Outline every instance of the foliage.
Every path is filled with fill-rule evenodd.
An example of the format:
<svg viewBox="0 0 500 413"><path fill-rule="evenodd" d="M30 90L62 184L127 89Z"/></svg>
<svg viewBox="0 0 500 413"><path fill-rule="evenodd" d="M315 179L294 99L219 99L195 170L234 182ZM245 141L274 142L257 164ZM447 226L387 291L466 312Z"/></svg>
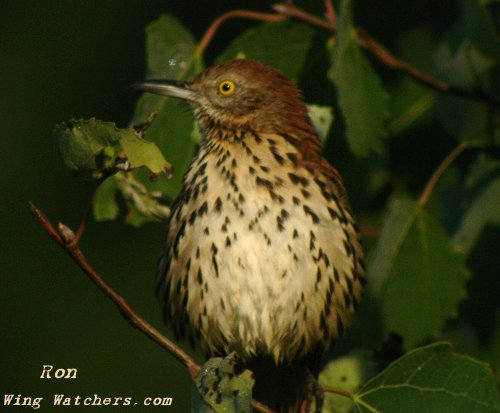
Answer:
<svg viewBox="0 0 500 413"><path fill-rule="evenodd" d="M236 375L235 368L235 355L233 354L223 358L212 358L207 361L198 374L193 385L192 399L193 411L200 412L206 412L247 413L251 412L251 392L254 382L248 369Z"/></svg>
<svg viewBox="0 0 500 413"><path fill-rule="evenodd" d="M357 412L389 412L393 413L404 412L464 412L500 412L500 405L498 393L493 377L489 368L486 364L452 352L448 344L438 343L413 350L393 363L383 372L363 386L354 396Z"/></svg>
<svg viewBox="0 0 500 413"><path fill-rule="evenodd" d="M474 262L481 262L482 251L477 249L486 230L500 225L500 165L497 159L500 129L498 105L487 103L480 96L498 96L500 89L500 42L493 1L464 0L452 26L441 31L437 39L428 37L423 28L400 35L401 54L454 87L478 97L470 100L450 93L437 93L402 74L383 70L363 48L355 24L351 0L343 0L338 11L336 36L306 21L263 22L235 37L214 61L248 56L277 67L299 84L307 86L312 72L314 89L305 91L312 117L325 142L325 156L343 165L336 149L360 169L345 167L346 182L366 182L362 196L352 199L368 245L368 291L348 342L351 349L367 348L369 353L350 353L330 367L322 374L323 385L345 386L354 393L351 400L339 397L327 400L327 411L390 412L444 411L449 412L500 412L500 399L491 370L484 363L453 352L447 344L427 344L433 340L449 339L456 348L500 367L498 298L484 317L489 318L489 330L481 335L471 315L480 313L482 302L495 302L498 290L485 288L468 296L469 287L481 279L483 285L498 285L494 268L498 259L481 263L491 270L480 272ZM120 215L117 197L124 200L128 208L128 222L135 225L163 219L168 210L165 199L174 197L180 187L181 179L196 148L196 131L191 114L171 99L144 94L139 100L131 125L144 128L144 138L158 146L142 145L155 152L155 161L133 160L124 140L114 135L131 136L133 129L117 130L113 125L92 120L77 123L84 128L92 124L93 131L85 129L85 140L69 126L59 127L56 134L67 166L85 175L103 178L103 158L108 173L120 149L125 151L132 166L144 165L154 172L167 167L152 148L159 148L174 168L172 180L161 177L152 183L142 170L120 172L105 180L97 193L94 211L96 220L114 220ZM205 67L193 36L179 21L165 14L146 28L147 77L184 79ZM402 337L405 354L377 375L371 353L394 332ZM223 372L222 379L211 377L216 368L208 366L208 374L197 380L198 389L215 381L224 382L233 372ZM424 139L431 128L438 135L438 141ZM462 142L468 142L452 157L445 157ZM400 151L404 141L411 142L413 150ZM426 51L422 59L415 59L415 48ZM251 387L250 378L242 378L240 385ZM460 331L469 331L467 339Z"/></svg>

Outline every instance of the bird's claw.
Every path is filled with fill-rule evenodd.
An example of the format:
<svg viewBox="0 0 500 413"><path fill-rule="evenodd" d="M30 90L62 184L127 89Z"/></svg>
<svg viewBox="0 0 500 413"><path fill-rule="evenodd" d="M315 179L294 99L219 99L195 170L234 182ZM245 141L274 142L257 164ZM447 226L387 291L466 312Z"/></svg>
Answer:
<svg viewBox="0 0 500 413"><path fill-rule="evenodd" d="M305 413L312 413L312 402L314 398L315 404L315 413L321 413L322 411L324 400L324 392L322 388L315 377L311 372L308 372L306 386L306 402Z"/></svg>

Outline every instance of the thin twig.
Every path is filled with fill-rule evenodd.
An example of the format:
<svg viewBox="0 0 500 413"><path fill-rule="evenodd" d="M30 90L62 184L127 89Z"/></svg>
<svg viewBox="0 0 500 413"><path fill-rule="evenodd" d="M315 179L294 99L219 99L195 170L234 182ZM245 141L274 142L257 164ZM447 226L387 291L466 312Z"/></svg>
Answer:
<svg viewBox="0 0 500 413"><path fill-rule="evenodd" d="M260 413L278 413L267 406L260 402L254 399L253 399L251 403L252 408L257 412Z"/></svg>
<svg viewBox="0 0 500 413"><path fill-rule="evenodd" d="M473 146L475 142L469 141L465 141L459 145L451 152L448 155L442 162L433 174L427 183L421 195L418 200L418 205L422 207L426 204L436 184L441 176L444 172L449 166L465 149Z"/></svg>
<svg viewBox="0 0 500 413"><path fill-rule="evenodd" d="M390 68L401 71L425 86L436 91L449 94L468 99L487 103L495 107L500 107L500 99L490 94L479 91L470 91L449 84L441 80L424 73L415 67L397 57L393 54L384 46L372 37L361 28L355 29L357 43L362 47L372 53L377 59ZM249 10L234 10L223 14L213 21L203 36L197 48L197 53L202 54L223 22L236 17L244 18L262 21L282 21L288 17L292 17L318 27L331 31L335 31L336 25L334 8L327 8L328 20L322 19L296 7L289 4L280 3L271 6L278 14L263 13ZM330 4L329 0L325 0L326 5Z"/></svg>
<svg viewBox="0 0 500 413"><path fill-rule="evenodd" d="M163 335L143 318L129 305L127 301L112 288L92 266L88 261L72 236L69 243L54 227L41 210L37 208L34 204L30 203L30 207L33 214L43 228L70 256L76 263L88 276L95 285L117 306L121 313L130 324L171 354L186 367L188 373L192 379L196 378L200 368L194 359L178 346ZM259 413L277 413L256 400L252 400L252 408ZM71 231L63 224L59 225L69 231Z"/></svg>
<svg viewBox="0 0 500 413"><path fill-rule="evenodd" d="M238 17L239 18L243 18L262 21L281 21L286 19L286 16L275 14L265 13L248 10L233 10L223 14L213 21L209 27L206 31L199 43L197 47L197 53L203 53L203 52L211 41L217 30L218 30L222 23L229 19Z"/></svg>
<svg viewBox="0 0 500 413"><path fill-rule="evenodd" d="M195 377L200 367L191 356L190 356L174 343L165 337L144 319L128 304L126 300L111 287L90 264L78 246L73 243L67 243L61 235L57 231L45 215L34 204L30 203L31 210L35 217L46 231L69 255L107 297L113 301L123 315L131 325L138 329L155 342L170 353L182 363L187 369L191 377Z"/></svg>
<svg viewBox="0 0 500 413"><path fill-rule="evenodd" d="M334 27L336 26L336 20L337 18L335 10L331 0L324 0L325 6L325 12L327 21Z"/></svg>
<svg viewBox="0 0 500 413"><path fill-rule="evenodd" d="M331 22L326 21L320 18L310 14L292 5L284 4L279 3L272 5L273 10L280 14L284 16L292 17L318 27L331 31L335 30L335 25Z"/></svg>
<svg viewBox="0 0 500 413"><path fill-rule="evenodd" d="M324 392L332 393L335 394L350 398L351 400L353 397L353 393L349 392L350 391L345 390L330 386L323 386L322 388Z"/></svg>
<svg viewBox="0 0 500 413"><path fill-rule="evenodd" d="M376 40L370 36L362 29L358 28L356 31L356 38L359 45L369 51L383 63L387 66L405 73L420 83L434 90L445 93L452 94L459 97L484 102L496 106L500 106L500 99L492 95L480 91L471 91L459 88L426 74L408 63L396 57L386 48Z"/></svg>
<svg viewBox="0 0 500 413"><path fill-rule="evenodd" d="M500 106L500 99L490 94L479 91L470 91L452 85L428 75L406 62L398 58L385 47L361 28L355 29L357 44L369 51L380 61L390 68L401 71L420 83L434 90L468 99L487 103L496 107ZM215 33L224 22L235 17L264 21L282 21L288 17L292 17L318 27L334 32L336 28L336 17L334 9L329 0L324 1L327 8L327 20L322 19L292 5L283 3L274 4L272 7L278 14L265 13L248 10L234 10L223 14L213 21L203 36L197 48L197 53L201 55L213 38Z"/></svg>
<svg viewBox="0 0 500 413"><path fill-rule="evenodd" d="M77 245L81 239L89 223L92 214L93 206L95 202L100 185L104 180L99 180L95 189L88 204L82 220L76 232L74 237L71 242L72 245Z"/></svg>

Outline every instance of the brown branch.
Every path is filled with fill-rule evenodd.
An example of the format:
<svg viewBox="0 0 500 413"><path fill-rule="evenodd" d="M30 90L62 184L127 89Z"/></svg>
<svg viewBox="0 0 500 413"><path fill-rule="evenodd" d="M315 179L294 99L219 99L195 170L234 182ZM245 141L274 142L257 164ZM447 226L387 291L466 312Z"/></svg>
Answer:
<svg viewBox="0 0 500 413"><path fill-rule="evenodd" d="M369 51L381 62L389 67L404 73L425 86L436 91L453 95L471 100L487 103L496 107L500 106L500 98L480 91L470 91L449 84L441 80L428 75L406 62L400 59L393 54L385 47L367 33L361 28L355 29L357 42L360 46ZM293 6L286 4L276 4L272 6L274 10L281 14L298 19L321 28L331 31L335 31L335 23L321 19Z"/></svg>
<svg viewBox="0 0 500 413"><path fill-rule="evenodd" d="M278 413L276 412L267 406L260 402L254 399L251 401L251 405L254 410L259 413Z"/></svg>
<svg viewBox="0 0 500 413"><path fill-rule="evenodd" d="M111 287L90 264L78 246L70 239L66 241L65 237L60 235L45 215L34 204L30 203L30 207L33 214L45 230L69 255L107 297L113 301L123 315L132 326L138 329L148 337L170 353L182 363L187 368L188 372L192 378L196 377L199 367L192 357L190 356L174 343L165 337L144 319L128 304L126 300Z"/></svg>
<svg viewBox="0 0 500 413"><path fill-rule="evenodd" d="M325 11L327 21L334 27L335 27L337 17L336 14L334 7L331 0L324 0L326 13Z"/></svg>
<svg viewBox="0 0 500 413"><path fill-rule="evenodd" d="M418 82L436 91L451 94L460 97L487 103L496 106L500 106L500 99L492 95L479 91L471 91L459 88L426 74L408 63L394 56L388 49L366 33L363 29L357 27L356 31L358 44L373 54L379 60L387 66L405 73Z"/></svg>
<svg viewBox="0 0 500 413"><path fill-rule="evenodd" d="M73 245L77 245L84 233L90 221L92 213L93 206L95 202L100 185L104 180L104 179L97 181L97 185L93 192L90 200L88 204L82 220L76 232L70 241L67 239L64 241L69 242ZM34 207L32 204L32 208Z"/></svg>
<svg viewBox="0 0 500 413"><path fill-rule="evenodd" d="M355 28L356 40L359 45L373 54L380 62L393 69L401 71L416 81L433 90L480 102L484 102L495 107L500 106L500 99L490 94L479 91L470 91L452 85L426 74L415 67L395 56L385 47L361 28ZM275 4L271 7L279 14L264 13L248 10L233 10L223 14L213 21L203 36L197 48L197 53L201 54L207 47L222 23L232 18L244 18L262 21L281 21L289 17L298 19L314 26L334 32L336 28L336 15L330 0L325 0L325 6L327 10L327 20L322 19L292 5L283 3Z"/></svg>
<svg viewBox="0 0 500 413"><path fill-rule="evenodd" d="M203 53L203 52L211 41L217 30L218 30L222 23L232 18L243 18L262 21L281 21L286 19L286 16L275 14L265 13L248 10L233 10L223 14L213 21L209 27L206 31L199 43L197 49L197 53Z"/></svg>
<svg viewBox="0 0 500 413"><path fill-rule="evenodd" d="M334 22L329 22L308 13L294 6L286 4L275 4L271 7L277 12L284 16L295 18L299 20L303 21L315 26L331 31L335 30Z"/></svg>
<svg viewBox="0 0 500 413"><path fill-rule="evenodd" d="M171 354L186 367L188 373L192 379L196 378L200 368L194 359L178 346L163 335L143 318L129 305L127 301L112 288L92 266L88 261L75 241L77 241L73 231L63 224L59 224L60 231L58 232L41 210L37 208L34 204L30 203L30 207L33 214L43 228L59 246L61 246L76 263L88 276L95 285L117 306L121 313L130 324ZM256 400L252 400L252 406L254 410L260 413L275 413L274 411Z"/></svg>

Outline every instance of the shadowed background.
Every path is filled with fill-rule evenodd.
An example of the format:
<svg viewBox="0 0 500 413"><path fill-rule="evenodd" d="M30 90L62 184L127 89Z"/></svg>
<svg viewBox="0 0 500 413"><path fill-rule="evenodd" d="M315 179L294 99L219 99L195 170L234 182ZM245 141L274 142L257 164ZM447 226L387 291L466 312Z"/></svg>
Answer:
<svg viewBox="0 0 500 413"><path fill-rule="evenodd" d="M13 2L3 7L0 19L0 113L2 129L0 164L2 171L0 214L0 324L1 328L0 395L12 393L28 396L45 396L41 411L53 411L51 396L55 393L65 393L70 396L98 394L102 397L131 396L137 399L147 396L169 396L174 398L174 407L170 411L188 411L190 381L182 366L155 344L130 327L110 302L95 287L56 244L51 241L30 215L28 201L33 201L55 222L59 219L74 228L78 225L92 190L91 185L71 176L62 164L53 142L52 131L55 124L68 119L93 117L113 121L122 127L127 125L138 96L128 85L144 77L144 27L164 11L177 16L199 37L214 18L231 7L243 6L264 9L268 6L251 2L170 2L164 0L134 1L44 1ZM151 224L137 229L116 222L91 225L82 242L82 248L96 268L144 317L163 330L158 302L154 294L155 267L163 237L163 226ZM52 381L39 379L43 364L52 364L56 367L77 367L78 380ZM249 26L241 22L229 25L225 35L231 36ZM71 406L70 411L89 410ZM119 409L99 407L110 412ZM224 42L224 32L217 39ZM135 410L140 411L147 408L138 406ZM20 411L12 407L7 411Z"/></svg>
<svg viewBox="0 0 500 413"><path fill-rule="evenodd" d="M0 16L0 116L1 133L0 166L2 170L0 213L0 298L1 358L0 398L6 393L45 397L41 411L69 411L51 407L53 393L64 393L71 396L133 397L139 403L143 397L174 397L174 406L168 411L189 412L190 379L182 366L160 348L129 325L116 309L36 223L28 210L28 201L33 201L55 223L59 220L76 229L92 192L92 185L71 176L58 155L52 137L53 125L71 118L95 118L115 122L121 127L128 125L138 94L128 86L144 77L144 27L164 12L177 16L193 33L198 40L210 23L223 12L236 8L270 11L271 1L196 1L170 2L166 0L86 1L67 0L63 1L39 0L16 2L4 2ZM137 229L119 222L92 224L84 235L81 245L89 260L111 285L149 321L163 331L159 304L154 295L155 268L163 240L163 225L147 224ZM398 0L356 1L356 21L391 50L398 50L396 34L416 27L436 38L456 17L458 1L436 3L430 0L413 2L410 14L407 3ZM391 167L396 177L399 173L415 192L419 191L437 165L457 143L432 121L390 143ZM359 177L353 157L341 146L335 163L344 175L356 211L363 197L364 186L355 187L350 179ZM255 23L234 19L224 24L207 51L206 62L210 62L234 37ZM73 381L39 380L43 364L78 368L78 379ZM490 258L474 264L478 269L483 262L487 270L495 271L498 254L493 250ZM314 101L315 79L311 77L310 90L305 90L306 100ZM384 79L390 83L394 72L377 65ZM476 291L494 291L491 284L479 285ZM415 50L411 57L415 59L427 52ZM70 407L70 411L88 411L88 407ZM318 15L322 12L322 0L315 3ZM117 407L98 407L107 411L119 411ZM154 411L137 405L134 411ZM483 314L495 312L496 303L491 311L479 308ZM380 208L385 201L383 197L374 208ZM339 141L327 143L338 149ZM493 243L481 248L489 252ZM11 407L6 411L21 411Z"/></svg>

